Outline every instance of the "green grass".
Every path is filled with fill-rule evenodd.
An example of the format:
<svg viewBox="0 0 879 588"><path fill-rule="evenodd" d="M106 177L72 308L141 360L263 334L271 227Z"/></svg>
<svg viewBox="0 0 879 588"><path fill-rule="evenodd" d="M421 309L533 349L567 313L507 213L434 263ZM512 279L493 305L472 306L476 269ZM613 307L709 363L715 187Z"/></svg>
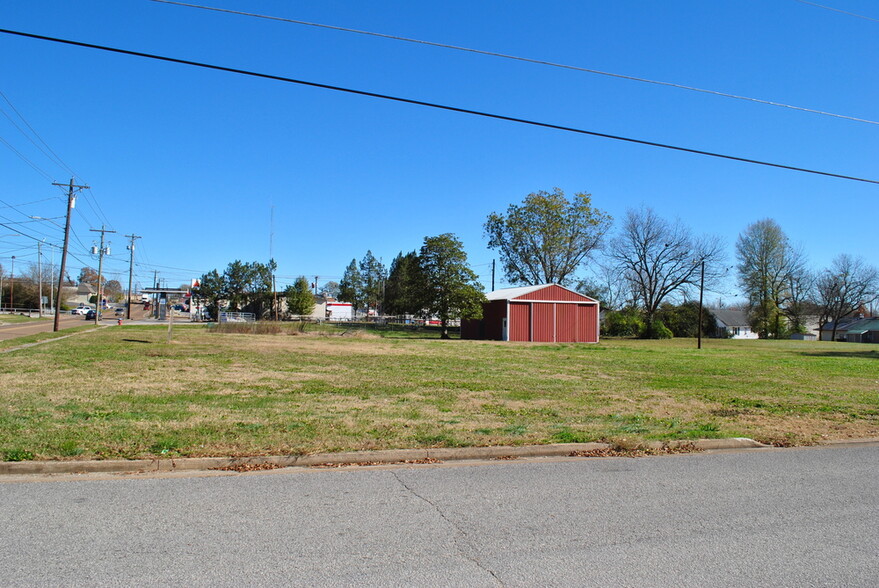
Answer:
<svg viewBox="0 0 879 588"><path fill-rule="evenodd" d="M47 316L47 317L40 318L36 316L30 317L18 314L10 314L2 313L0 316L0 325L7 324L14 324L31 323L41 321L52 320L52 317Z"/></svg>
<svg viewBox="0 0 879 588"><path fill-rule="evenodd" d="M744 436L781 444L803 444L826 438L879 436L879 346L815 342L707 340L701 352L692 340L651 341L606 339L600 344L532 344L439 340L436 329L368 328L309 324L304 333L286 324L275 334L236 333L205 327L175 329L173 343L167 344L165 328L132 326L106 329L0 355L0 458L8 460L278 454L371 449L599 441L639 441Z"/></svg>

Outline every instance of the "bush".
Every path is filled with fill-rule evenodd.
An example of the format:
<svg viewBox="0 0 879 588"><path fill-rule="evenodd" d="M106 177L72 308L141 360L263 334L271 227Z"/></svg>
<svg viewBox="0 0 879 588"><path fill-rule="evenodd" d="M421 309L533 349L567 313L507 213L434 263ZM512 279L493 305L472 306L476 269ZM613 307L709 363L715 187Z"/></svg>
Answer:
<svg viewBox="0 0 879 588"><path fill-rule="evenodd" d="M672 331L666 327L662 321L657 320L647 325L641 333L641 338L648 339L672 339L673 335Z"/></svg>
<svg viewBox="0 0 879 588"><path fill-rule="evenodd" d="M640 335L644 329L644 324L639 312L634 309L626 309L624 310L607 312L602 325L602 335L611 336L635 337Z"/></svg>

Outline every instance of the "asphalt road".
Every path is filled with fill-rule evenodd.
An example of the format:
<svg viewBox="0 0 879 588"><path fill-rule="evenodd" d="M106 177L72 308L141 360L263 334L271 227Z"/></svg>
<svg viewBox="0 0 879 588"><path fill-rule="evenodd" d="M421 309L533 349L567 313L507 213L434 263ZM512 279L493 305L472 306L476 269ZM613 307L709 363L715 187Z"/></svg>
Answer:
<svg viewBox="0 0 879 588"><path fill-rule="evenodd" d="M43 320L35 320L24 323L0 324L0 340L5 340L17 338L44 332L52 332L54 327L54 318L50 315ZM91 324L95 321L86 321L84 315L73 315L67 314L61 314L59 325L61 330ZM103 318L100 324L109 325L115 325L117 320L113 310L104 311ZM132 320L142 319L146 314L139 305L132 308ZM3 316L0 314L0 322L3 322Z"/></svg>
<svg viewBox="0 0 879 588"><path fill-rule="evenodd" d="M39 333L53 331L54 324L52 316L48 316L42 320L35 320L23 323L13 323L0 325L0 340L7 340ZM69 328L86 324L83 316L62 315L62 313L59 326L62 329ZM0 314L0 323L4 319Z"/></svg>
<svg viewBox="0 0 879 588"><path fill-rule="evenodd" d="M768 450L631 459L613 458L333 470L287 470L227 476L0 483L0 567L3 585L103 585L496 586L877 586L879 576L879 444L838 448Z"/></svg>

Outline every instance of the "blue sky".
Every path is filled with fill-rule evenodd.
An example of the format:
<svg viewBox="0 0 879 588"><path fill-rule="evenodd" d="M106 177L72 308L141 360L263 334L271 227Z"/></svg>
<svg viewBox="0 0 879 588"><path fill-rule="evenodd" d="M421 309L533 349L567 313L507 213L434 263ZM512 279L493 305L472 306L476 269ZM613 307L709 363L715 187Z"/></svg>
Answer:
<svg viewBox="0 0 879 588"><path fill-rule="evenodd" d="M282 288L300 274L338 280L348 262L370 250L387 264L400 251L418 249L424 237L452 231L464 242L472 264L488 287L492 257L481 229L487 215L520 201L530 192L554 187L593 194L593 204L621 220L627 208L648 205L660 214L725 239L732 262L735 237L753 221L773 217L818 269L845 251L879 265L873 218L879 186L727 161L316 89L0 34L0 90L39 135L91 190L77 201L70 273L98 262L88 251L102 222L114 230L107 274L126 283L128 263L124 234L137 234L136 281L146 287L155 271L174 286L233 260L267 261L271 243ZM244 69L807 168L879 180L879 126L666 87L372 37L139 0L6 0L0 7L3 28ZM879 121L879 22L791 0L557 2L491 1L482 2L213 0L212 6L445 43L726 92ZM0 144L0 222L51 243L61 243L61 230L48 221L30 222L29 216L58 217L64 214L63 193L50 182L68 182L71 173L41 152L5 116L0 118L0 136L27 160ZM0 225L0 265L36 261L36 242ZM823 5L879 20L877 5L867 0L824 0ZM0 97L0 107L27 132L9 104Z"/></svg>

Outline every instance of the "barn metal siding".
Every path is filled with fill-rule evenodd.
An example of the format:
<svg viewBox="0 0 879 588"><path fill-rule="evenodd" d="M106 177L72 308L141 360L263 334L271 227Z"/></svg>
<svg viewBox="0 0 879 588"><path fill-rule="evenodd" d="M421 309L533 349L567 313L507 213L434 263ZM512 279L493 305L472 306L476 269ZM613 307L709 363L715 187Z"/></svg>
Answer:
<svg viewBox="0 0 879 588"><path fill-rule="evenodd" d="M588 305L582 304L576 306L577 312L577 340L581 342L587 342L594 343L598 342L598 304L592 304Z"/></svg>
<svg viewBox="0 0 879 588"><path fill-rule="evenodd" d="M491 340L503 340L503 320L506 316L507 302L502 300L498 300L487 303L483 307L483 321L485 326L483 334L483 338Z"/></svg>
<svg viewBox="0 0 879 588"><path fill-rule="evenodd" d="M547 301L555 301L576 302L591 301L591 299L562 287L555 285L550 285L544 288L516 298L521 299Z"/></svg>
<svg viewBox="0 0 879 588"><path fill-rule="evenodd" d="M527 303L509 302L509 317L508 321L509 325L509 335L508 339L511 341L531 341L531 304Z"/></svg>
<svg viewBox="0 0 879 588"><path fill-rule="evenodd" d="M579 305L567 304L557 304L555 314L555 326L556 336L555 340L559 342L573 342L582 341L583 339L579 338L577 324Z"/></svg>
<svg viewBox="0 0 879 588"><path fill-rule="evenodd" d="M465 319L461 321L460 334L461 339L477 340L485 338L484 332L486 325L485 320L473 319Z"/></svg>
<svg viewBox="0 0 879 588"><path fill-rule="evenodd" d="M534 302L532 308L532 336L531 340L537 342L551 342L555 341L555 309L556 305L552 303L542 303Z"/></svg>

